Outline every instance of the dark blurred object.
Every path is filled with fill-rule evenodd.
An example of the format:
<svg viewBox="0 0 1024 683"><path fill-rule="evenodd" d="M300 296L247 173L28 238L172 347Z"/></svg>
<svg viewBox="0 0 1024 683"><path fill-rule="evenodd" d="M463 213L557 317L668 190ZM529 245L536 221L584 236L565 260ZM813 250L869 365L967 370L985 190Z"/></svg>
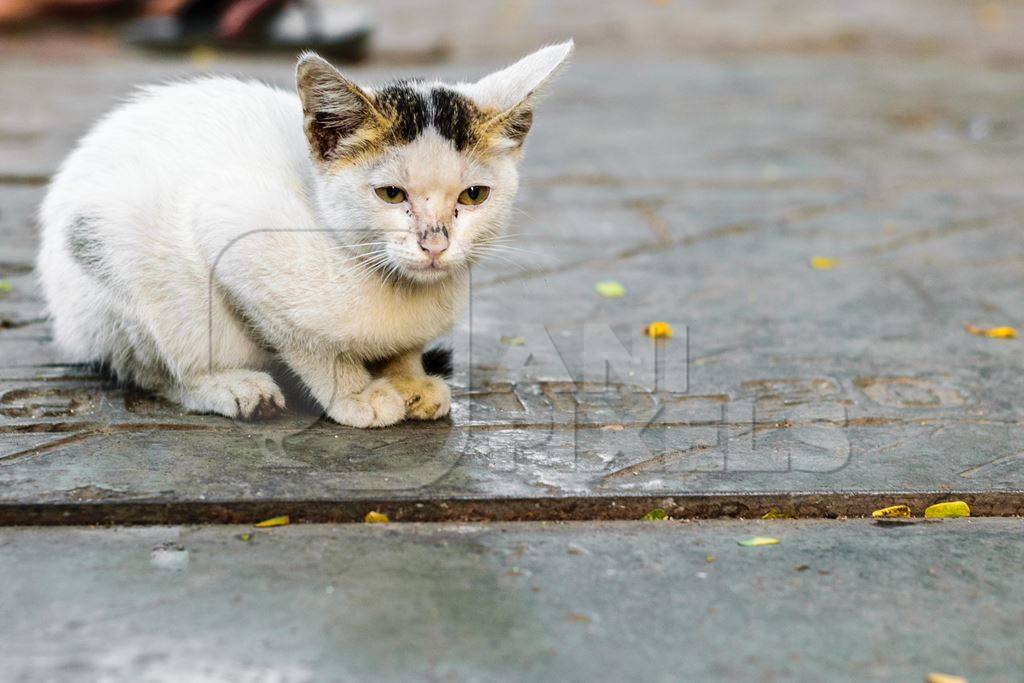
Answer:
<svg viewBox="0 0 1024 683"><path fill-rule="evenodd" d="M337 60L354 61L364 58L368 54L372 25L359 6L326 4L320 0L0 0L0 30L23 31L60 24L69 29L81 30L87 23L128 21L122 34L127 43L142 48L166 51L188 50L199 47L251 51L278 50L293 53L305 49L312 49Z"/></svg>
<svg viewBox="0 0 1024 683"><path fill-rule="evenodd" d="M75 21L96 17L122 17L136 14L148 3L122 0L0 0L0 29L9 30L19 30L33 28L38 25L62 20Z"/></svg>
<svg viewBox="0 0 1024 683"><path fill-rule="evenodd" d="M358 8L331 6L312 0L190 0L170 14L140 18L129 23L122 34L127 43L143 48L174 51L202 47L251 51L280 50L293 53L299 50L312 49L336 59L354 61L366 57L372 26Z"/></svg>

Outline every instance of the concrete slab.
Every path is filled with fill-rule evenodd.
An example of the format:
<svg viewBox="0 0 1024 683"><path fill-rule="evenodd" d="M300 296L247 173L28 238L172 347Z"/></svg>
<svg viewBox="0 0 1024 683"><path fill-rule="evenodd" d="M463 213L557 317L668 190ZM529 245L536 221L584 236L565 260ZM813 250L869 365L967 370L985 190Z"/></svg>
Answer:
<svg viewBox="0 0 1024 683"><path fill-rule="evenodd" d="M358 519L373 505L404 519L634 517L661 500L678 515L757 515L774 506L816 515L858 515L897 498L920 505L956 494L987 514L1024 513L1024 345L968 335L962 324L1024 326L1022 315L1024 121L1019 104L1024 75L993 58L962 59L967 27L958 2L933 6L922 23L916 2L873 4L831 18L798 2L780 15L740 3L737 16L757 16L766 33L755 40L714 12L644 9L626 21L628 40L608 41L603 17L569 22L566 8L495 18L511 30L501 47L466 43L446 65L371 65L350 69L356 79L426 71L468 77L529 47L545 15L549 31L580 32L580 53L537 119L525 167L515 264L498 259L476 271L470 310L450 339L457 351L456 403L451 422L360 433L321 422L315 413L294 411L277 421L255 425L187 414L155 398L109 386L53 350L31 264L35 243L34 213L45 183L76 136L132 85L203 71L199 61L153 59L108 47L86 59L51 58L40 45L0 54L0 98L28 102L20 117L0 117L0 274L13 288L0 298L0 520L7 522L251 520L274 510L321 521ZM218 57L214 68L289 85L291 60ZM675 23L705 27L720 41L697 55L667 40ZM944 48L925 58L895 49L894 34L910 42L941 34ZM971 39L993 51L1024 32L1011 12L999 33ZM656 346L640 332L653 319L672 322L677 336ZM624 299L603 299L592 287L606 278L625 284ZM831 50L836 37L855 29L876 41ZM793 35L788 10L803 16L806 43ZM838 260L832 271L810 268L814 255Z"/></svg>
<svg viewBox="0 0 1024 683"><path fill-rule="evenodd" d="M5 681L84 680L115 681L232 680L288 682L334 680L480 680L921 681L931 671L959 674L971 681L1017 682L1024 667L1019 635L1024 624L1024 590L1016 570L1024 560L1022 520L969 519L888 528L865 522L765 522L339 526L302 525L255 532L249 527L90 529L0 529L0 600L5 642L0 661ZM755 535L777 536L782 544L759 548L738 547L737 540Z"/></svg>

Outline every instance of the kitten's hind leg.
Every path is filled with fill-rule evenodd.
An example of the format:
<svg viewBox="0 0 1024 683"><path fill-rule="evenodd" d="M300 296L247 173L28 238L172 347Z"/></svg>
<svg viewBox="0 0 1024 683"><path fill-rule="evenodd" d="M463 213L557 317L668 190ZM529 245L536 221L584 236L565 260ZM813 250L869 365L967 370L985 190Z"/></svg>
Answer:
<svg viewBox="0 0 1024 683"><path fill-rule="evenodd" d="M407 417L419 420L434 420L442 418L450 413L451 396L450 389L444 380L439 377L426 374L423 364L421 350L414 350L396 357L383 366L382 375L389 380L402 396L405 403Z"/></svg>
<svg viewBox="0 0 1024 683"><path fill-rule="evenodd" d="M214 413L233 418L246 419L267 419L279 414L285 406L284 396L272 377L264 372L241 369L232 369L197 375L174 385L166 394L189 410L202 413Z"/></svg>

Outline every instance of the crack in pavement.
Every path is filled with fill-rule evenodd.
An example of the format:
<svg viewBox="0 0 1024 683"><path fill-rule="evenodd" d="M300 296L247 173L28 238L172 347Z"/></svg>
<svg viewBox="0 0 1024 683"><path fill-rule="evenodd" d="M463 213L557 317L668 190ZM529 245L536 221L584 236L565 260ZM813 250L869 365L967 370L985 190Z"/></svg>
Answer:
<svg viewBox="0 0 1024 683"><path fill-rule="evenodd" d="M587 259L543 268L529 269L519 273L504 275L482 282L477 283L472 286L480 289L511 282L534 279L550 275L561 274L589 267L606 267L639 256L670 250L680 247L722 238L748 234L758 230L756 226L746 223L738 223L719 227L701 233L674 238L667 241L649 242L621 250L609 257Z"/></svg>
<svg viewBox="0 0 1024 683"><path fill-rule="evenodd" d="M1024 460L1024 451L1020 451L1014 453L1003 455L986 462L966 469L960 472L959 476L966 478L972 477L975 474L996 465L1016 459Z"/></svg>
<svg viewBox="0 0 1024 683"><path fill-rule="evenodd" d="M672 242L673 235L666 220L660 214L659 210L665 203L665 199L634 199L626 202L627 207L639 213L645 223L651 230L659 242L667 244Z"/></svg>
<svg viewBox="0 0 1024 683"><path fill-rule="evenodd" d="M386 514L392 522L501 522L524 521L638 520L653 508L663 508L672 519L760 518L771 511L804 519L867 518L874 509L903 503L918 511L943 500L963 500L970 506L973 516L1019 516L1024 514L1024 491L1017 489L993 490L956 489L952 490L817 490L642 494L604 494L597 496L544 496L495 498L463 497L411 497L405 492L389 498L387 492L376 492L376 498L344 497L344 493L329 499L296 499L209 501L193 499L157 500L111 500L80 502L0 502L0 526L52 525L119 525L250 524L273 516L288 515L293 523L361 523L370 509ZM942 524L943 520L918 522Z"/></svg>
<svg viewBox="0 0 1024 683"><path fill-rule="evenodd" d="M970 232L990 229L1000 227L998 221L1005 220L1021 220L1024 216L1024 212L1019 208L1012 211L1002 214L955 221L943 227L937 227L925 228L911 232L883 243L866 247L860 250L860 254L868 256L877 256L893 252L908 246L926 243L934 240Z"/></svg>

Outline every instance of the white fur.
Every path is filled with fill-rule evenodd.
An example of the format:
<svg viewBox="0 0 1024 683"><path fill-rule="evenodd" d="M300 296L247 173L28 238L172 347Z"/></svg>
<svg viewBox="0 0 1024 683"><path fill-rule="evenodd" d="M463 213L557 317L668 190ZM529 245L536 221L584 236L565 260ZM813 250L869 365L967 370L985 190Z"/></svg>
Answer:
<svg viewBox="0 0 1024 683"><path fill-rule="evenodd" d="M53 322L56 342L77 361L107 360L122 378L159 391L192 410L248 418L268 403L283 407L281 392L263 368L276 351L335 421L355 426L384 426L409 416L430 419L448 414L448 387L424 376L419 359L423 346L450 328L465 301L468 267L477 243L503 231L517 186L518 151L481 158L456 152L450 143L429 130L413 142L366 162L339 169L312 160L303 130L303 111L296 94L228 78L208 78L149 88L99 122L61 166L40 209L42 243L38 267ZM572 44L545 49L478 83L453 86L471 98L506 108L529 98L567 56ZM421 273L423 253L416 247L415 230L448 212L453 238L437 267ZM488 201L450 215L459 191L472 184L492 187ZM370 240L384 249L390 271L383 277L359 264ZM380 200L372 188L399 184L410 193L408 212ZM379 360L397 369L374 380L366 366ZM410 401L421 396L435 408L414 410ZM69 231L84 239L73 255Z"/></svg>

